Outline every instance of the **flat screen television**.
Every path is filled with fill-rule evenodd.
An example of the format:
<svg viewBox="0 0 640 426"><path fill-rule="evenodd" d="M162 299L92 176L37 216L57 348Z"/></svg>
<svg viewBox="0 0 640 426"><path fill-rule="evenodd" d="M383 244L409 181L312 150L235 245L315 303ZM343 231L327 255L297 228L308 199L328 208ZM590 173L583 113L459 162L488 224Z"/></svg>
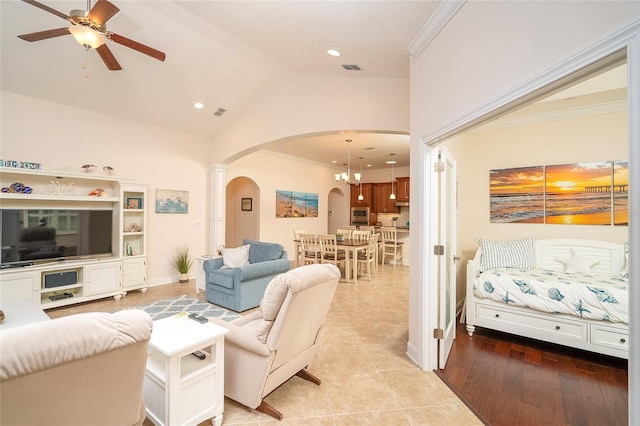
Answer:
<svg viewBox="0 0 640 426"><path fill-rule="evenodd" d="M112 237L113 215L111 210L69 209L45 209L41 210L27 209L0 209L1 268L35 264L46 261L85 258L91 256L112 255Z"/></svg>

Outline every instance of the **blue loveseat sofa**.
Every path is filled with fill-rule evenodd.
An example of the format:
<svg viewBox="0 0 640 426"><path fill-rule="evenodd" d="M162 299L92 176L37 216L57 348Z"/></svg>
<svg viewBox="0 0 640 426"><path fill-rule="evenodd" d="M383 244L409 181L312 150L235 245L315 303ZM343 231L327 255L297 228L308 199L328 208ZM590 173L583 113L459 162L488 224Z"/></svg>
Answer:
<svg viewBox="0 0 640 426"><path fill-rule="evenodd" d="M283 246L279 244L262 242L245 239L242 245L249 245L249 265L233 268L223 268L223 258L215 258L207 260L203 263L203 268L206 274L206 284L205 297L210 302L237 312L241 312L258 306L270 281L277 275L290 270L290 262Z"/></svg>

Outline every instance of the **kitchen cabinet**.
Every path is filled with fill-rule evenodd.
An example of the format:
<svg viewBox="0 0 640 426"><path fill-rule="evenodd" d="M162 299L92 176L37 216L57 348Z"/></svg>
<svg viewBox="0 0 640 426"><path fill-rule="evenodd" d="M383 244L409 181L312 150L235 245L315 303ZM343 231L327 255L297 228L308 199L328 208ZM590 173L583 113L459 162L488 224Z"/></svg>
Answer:
<svg viewBox="0 0 640 426"><path fill-rule="evenodd" d="M396 201L401 202L409 202L410 194L410 177L397 177L396 180Z"/></svg>
<svg viewBox="0 0 640 426"><path fill-rule="evenodd" d="M392 191L392 186L390 182L386 183L378 183L374 184L373 204L372 208L373 212L378 213L399 213L399 208L395 206L396 200L390 200L389 197Z"/></svg>
<svg viewBox="0 0 640 426"><path fill-rule="evenodd" d="M350 199L351 207L372 207L372 197L373 193L372 189L373 185L372 183L361 183L359 186L354 184L350 184ZM359 202L358 197L360 193L360 187L362 187L363 200Z"/></svg>

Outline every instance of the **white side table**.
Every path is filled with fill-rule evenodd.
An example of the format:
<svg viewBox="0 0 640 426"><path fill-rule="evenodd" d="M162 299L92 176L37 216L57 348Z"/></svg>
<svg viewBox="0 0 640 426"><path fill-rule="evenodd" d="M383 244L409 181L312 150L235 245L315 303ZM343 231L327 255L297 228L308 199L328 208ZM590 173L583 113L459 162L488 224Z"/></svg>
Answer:
<svg viewBox="0 0 640 426"><path fill-rule="evenodd" d="M41 309L36 304L32 299L25 299L21 300L17 300L0 304L0 309L5 313L5 320L0 325L0 331L15 327L42 321L46 321L50 320L49 316Z"/></svg>
<svg viewBox="0 0 640 426"><path fill-rule="evenodd" d="M227 329L211 322L202 324L188 318L186 313L181 313L154 322L144 384L144 399L148 418L156 425L195 425L211 417L214 425L219 426L222 422L224 406L224 335L228 333ZM206 359L202 360L191 354L196 351L200 351L206 354Z"/></svg>
<svg viewBox="0 0 640 426"><path fill-rule="evenodd" d="M201 291L205 291L206 287L206 274L203 268L203 262L209 259L223 257L220 255L203 255L196 257L196 282L195 280L196 288L196 294L200 294Z"/></svg>

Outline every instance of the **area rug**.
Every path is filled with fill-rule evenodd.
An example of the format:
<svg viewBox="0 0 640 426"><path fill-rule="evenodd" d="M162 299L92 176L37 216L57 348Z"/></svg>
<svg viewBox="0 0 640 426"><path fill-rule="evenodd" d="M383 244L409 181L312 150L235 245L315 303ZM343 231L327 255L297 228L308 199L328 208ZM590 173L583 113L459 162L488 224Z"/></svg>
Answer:
<svg viewBox="0 0 640 426"><path fill-rule="evenodd" d="M136 309L144 310L152 316L153 320L157 320L174 315L181 312L195 313L208 318L216 317L225 321L230 321L241 316L237 313L226 309L208 302L182 295L176 298L162 300L134 307Z"/></svg>

